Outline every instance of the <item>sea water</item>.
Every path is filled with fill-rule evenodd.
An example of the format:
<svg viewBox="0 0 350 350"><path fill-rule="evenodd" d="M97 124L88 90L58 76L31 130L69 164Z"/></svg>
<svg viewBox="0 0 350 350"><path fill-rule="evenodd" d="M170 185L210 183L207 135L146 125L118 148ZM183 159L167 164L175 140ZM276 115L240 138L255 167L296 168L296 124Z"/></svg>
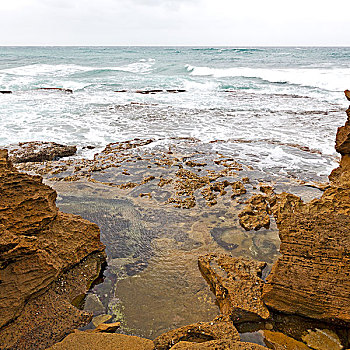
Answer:
<svg viewBox="0 0 350 350"><path fill-rule="evenodd" d="M288 48L186 47L0 47L0 90L11 90L13 94L0 94L0 146L26 141L51 141L78 146L78 155L90 157L109 143L136 138L154 138L160 143L170 143L173 137L192 137L206 143L216 141L215 146L218 152L231 154L241 161L265 171L288 173L295 175L308 172L310 176L325 176L336 164L334 141L337 128L344 123L347 104L342 91L350 86L350 48L292 47ZM136 90L153 90L181 89L187 92L174 93L138 94ZM73 90L72 94L56 90L38 90L53 87ZM86 151L83 146L95 146L94 151Z"/></svg>

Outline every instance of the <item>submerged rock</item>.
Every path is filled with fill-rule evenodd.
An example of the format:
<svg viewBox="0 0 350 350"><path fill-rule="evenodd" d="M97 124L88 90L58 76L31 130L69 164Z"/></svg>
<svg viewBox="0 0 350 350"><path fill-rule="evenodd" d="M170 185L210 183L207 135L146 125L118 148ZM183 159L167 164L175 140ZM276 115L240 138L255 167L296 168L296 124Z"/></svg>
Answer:
<svg viewBox="0 0 350 350"><path fill-rule="evenodd" d="M31 324L27 324L23 332L15 332L13 328L20 327L20 322L25 319L32 309L39 308L35 304L35 300L45 295L50 290L58 296L64 295L71 300L86 290L98 274L103 254L104 247L100 241L100 232L97 226L75 215L60 213L55 204L56 192L48 186L44 185L40 176L32 176L18 172L12 165L8 158L6 150L0 150L0 301L0 337L5 348L7 340L11 345L29 336L30 340L18 348L28 349L36 342L36 348L40 348L40 342L45 343L43 335L34 331L39 325L33 319ZM48 323L57 317L56 312L69 312L82 322L83 313L73 307L57 303L57 309L51 313L46 310L34 313L43 321ZM68 285L65 279L60 279L62 275L75 267L77 272L82 266L76 265L96 253L101 254L85 263L86 274L76 279L77 286ZM68 322L50 330L49 342L53 343L55 337L60 337L69 330L73 329L73 324ZM57 295L57 282L62 290L61 294ZM86 323L88 314L84 314L84 321ZM40 309L46 306L40 304Z"/></svg>
<svg viewBox="0 0 350 350"><path fill-rule="evenodd" d="M95 329L91 330L91 332L108 333L115 333L115 332L119 327L120 329L121 323L119 322L115 322L113 323L107 323L109 324L103 323L98 325Z"/></svg>
<svg viewBox="0 0 350 350"><path fill-rule="evenodd" d="M32 142L26 142L20 143L16 145L12 145L8 147L10 160L14 163L38 162L55 160L64 157L71 156L75 154L77 150L77 146L71 146L58 144L54 142L44 142L34 141Z"/></svg>
<svg viewBox="0 0 350 350"><path fill-rule="evenodd" d="M342 350L343 348L339 338L336 333L330 330L326 329L321 330L319 329L314 330L316 331L309 330L308 334L303 337L303 339L312 349L319 350Z"/></svg>
<svg viewBox="0 0 350 350"><path fill-rule="evenodd" d="M236 322L260 321L267 318L271 315L268 310L262 302L262 292L263 282L261 278L262 271L266 263L232 257L224 254L210 254L199 257L198 262L200 270L216 297L222 314L228 315Z"/></svg>
<svg viewBox="0 0 350 350"><path fill-rule="evenodd" d="M279 349L290 350L312 350L307 345L288 336L284 334L279 332L275 332L267 330L263 330L264 340L266 344L270 349L274 349L279 350Z"/></svg>

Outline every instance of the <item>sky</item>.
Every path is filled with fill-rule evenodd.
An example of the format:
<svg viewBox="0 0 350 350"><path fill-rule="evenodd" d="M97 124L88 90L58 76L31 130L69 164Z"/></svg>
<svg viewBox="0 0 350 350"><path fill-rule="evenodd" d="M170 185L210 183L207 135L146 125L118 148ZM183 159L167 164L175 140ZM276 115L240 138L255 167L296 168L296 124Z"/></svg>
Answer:
<svg viewBox="0 0 350 350"><path fill-rule="evenodd" d="M102 0L0 0L0 45L120 45L125 46L140 45L239 46L350 46L350 0L295 0L291 1L271 0Z"/></svg>

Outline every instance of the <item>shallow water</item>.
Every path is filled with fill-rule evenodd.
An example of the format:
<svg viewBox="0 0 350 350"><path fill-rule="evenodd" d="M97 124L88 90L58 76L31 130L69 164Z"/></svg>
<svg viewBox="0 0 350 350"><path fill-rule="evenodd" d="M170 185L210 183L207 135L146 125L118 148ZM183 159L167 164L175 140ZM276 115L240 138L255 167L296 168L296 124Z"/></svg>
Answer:
<svg viewBox="0 0 350 350"><path fill-rule="evenodd" d="M265 275L278 255L279 244L278 231L272 217L270 228L257 231L246 231L240 226L238 215L245 205L245 201L254 193L259 193L259 183L264 182L273 185L277 192L288 191L302 196L306 201L322 194L319 190L301 185L299 181L278 175L274 175L234 163L235 171L230 170L225 177L220 177L212 183L225 180L232 182L248 177L250 183L245 183L246 193L232 199L229 187L226 192L216 197L217 204L209 206L202 194L202 187L195 190L195 206L190 209L176 208L168 201L181 186L181 180L177 175L181 165L187 170L200 176L226 169L217 162L230 159L209 148L207 144L192 140L173 140L172 153L168 155L167 146L153 154L154 149L145 145L126 151L120 151L118 147L111 147L109 152L98 155L87 167L94 167L94 171L90 172L76 161L71 164L60 174L52 167L55 177L70 176L71 171L78 166L79 181L48 181L59 193L57 203L60 210L80 215L89 220L98 224L101 230L101 240L106 246L108 261L104 282L94 287L85 298L85 309L93 312L94 316L105 314L112 315L111 321L122 321L122 332L153 338L168 330L199 321L211 321L219 312L214 297L196 265L198 256L210 253L225 253L267 262L268 266ZM132 188L118 189L119 184L138 183L152 174L154 179ZM173 183L160 187L160 179L172 179ZM102 170L101 164L114 165ZM151 193L151 198L139 195ZM49 164L61 164L60 160ZM178 159L171 164L170 159Z"/></svg>

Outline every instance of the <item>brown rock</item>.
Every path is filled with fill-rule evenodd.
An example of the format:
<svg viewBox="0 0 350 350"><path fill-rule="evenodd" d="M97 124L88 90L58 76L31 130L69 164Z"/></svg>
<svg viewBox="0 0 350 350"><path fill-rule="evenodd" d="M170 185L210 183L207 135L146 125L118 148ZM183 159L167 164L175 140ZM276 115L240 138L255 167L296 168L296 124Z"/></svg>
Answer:
<svg viewBox="0 0 350 350"><path fill-rule="evenodd" d="M209 254L204 256L199 257L198 262L200 270L216 297L222 314L228 315L236 322L259 321L262 319L267 319L270 315L261 298L262 292L263 282L260 277L263 269L266 265L266 263L247 260L242 258L236 258L222 254L218 255L214 254Z"/></svg>
<svg viewBox="0 0 350 350"><path fill-rule="evenodd" d="M94 329L93 328L92 332L107 333L115 333L116 330L121 326L120 322L116 322L114 323L108 323L110 324L103 323L99 325Z"/></svg>
<svg viewBox="0 0 350 350"><path fill-rule="evenodd" d="M283 312L296 314L320 320L344 323L350 323L350 199L350 160L348 139L349 135L348 121L344 128L338 128L336 150L342 154L342 159L339 167L332 172L330 176L331 185L325 191L320 199L316 199L308 203L303 203L299 197L285 193L278 195L273 210L279 230L281 242L280 251L282 255L273 266L268 282L264 287L263 299L268 306Z"/></svg>
<svg viewBox="0 0 350 350"><path fill-rule="evenodd" d="M155 348L157 350L168 350L174 345L180 342L202 343L214 340L220 340L224 339L227 341L239 341L240 339L238 332L233 325L233 324L229 319L222 316L219 316L211 322L201 322L176 329L163 334L154 340Z"/></svg>
<svg viewBox="0 0 350 350"><path fill-rule="evenodd" d="M312 349L319 350L342 350L343 348L339 338L336 333L330 330L326 329L321 330L319 329L314 330L316 331L309 330L308 334L306 334L303 338L303 339Z"/></svg>
<svg viewBox="0 0 350 350"><path fill-rule="evenodd" d="M336 146L335 144L336 151L343 155L348 154L350 154L350 123L346 121L345 125L339 128L338 129L336 137Z"/></svg>
<svg viewBox="0 0 350 350"><path fill-rule="evenodd" d="M12 166L7 157L7 152L2 150L0 154L0 290L0 337L4 326L8 324L21 314L30 299L43 293L63 272L68 270L92 253L103 252L104 248L99 239L100 235L98 227L80 217L59 212L55 205L56 192L42 183L42 178L38 176L32 176L17 172Z"/></svg>
<svg viewBox="0 0 350 350"><path fill-rule="evenodd" d="M263 331L264 340L266 344L270 349L274 349L279 350L279 349L292 350L312 350L307 345L290 337L289 337L282 333L278 332L274 332L266 330Z"/></svg>
<svg viewBox="0 0 350 350"><path fill-rule="evenodd" d="M71 156L75 154L77 150L77 146L71 146L63 145L52 142L38 142L28 142L20 143L17 145L13 145L8 147L9 151L9 157L13 163L40 162L54 160L62 157Z"/></svg>
<svg viewBox="0 0 350 350"><path fill-rule="evenodd" d="M350 101L350 91L349 90L345 90L344 92L347 99Z"/></svg>
<svg viewBox="0 0 350 350"><path fill-rule="evenodd" d="M280 234L281 244L280 251L282 255L273 266L272 271L268 279L268 283L264 285L264 294L263 298L266 305L283 312L297 314L317 319L330 321L339 320L350 322L350 265L349 261L350 247L350 237L349 233L350 223L350 189L331 187L324 192L320 199L316 199L307 204L303 203L299 197L285 193L278 196L277 203L273 208Z"/></svg>
<svg viewBox="0 0 350 350"><path fill-rule="evenodd" d="M90 333L77 331L69 335L62 341L56 344L47 350L50 350L122 350L154 350L154 345L151 340L137 337L119 334L95 333Z"/></svg>
<svg viewBox="0 0 350 350"><path fill-rule="evenodd" d="M262 346L256 344L244 342L239 342L231 341L224 339L226 340L215 340L202 343L194 343L181 341L174 346L169 349L173 350L266 350L266 348Z"/></svg>
<svg viewBox="0 0 350 350"><path fill-rule="evenodd" d="M234 197L239 196L246 193L246 190L242 182L241 181L237 181L233 183L232 184L232 193L231 198L236 198Z"/></svg>
<svg viewBox="0 0 350 350"><path fill-rule="evenodd" d="M239 223L245 230L249 231L254 229L256 231L264 227L264 228L268 229L270 226L270 219L269 215L270 213L268 201L265 195L258 194L253 196L247 201L247 205L239 214Z"/></svg>
<svg viewBox="0 0 350 350"><path fill-rule="evenodd" d="M329 176L329 179L332 184L332 185L340 187L346 187L346 188L350 187L350 155L347 154L342 156L340 163L338 168L334 169Z"/></svg>

